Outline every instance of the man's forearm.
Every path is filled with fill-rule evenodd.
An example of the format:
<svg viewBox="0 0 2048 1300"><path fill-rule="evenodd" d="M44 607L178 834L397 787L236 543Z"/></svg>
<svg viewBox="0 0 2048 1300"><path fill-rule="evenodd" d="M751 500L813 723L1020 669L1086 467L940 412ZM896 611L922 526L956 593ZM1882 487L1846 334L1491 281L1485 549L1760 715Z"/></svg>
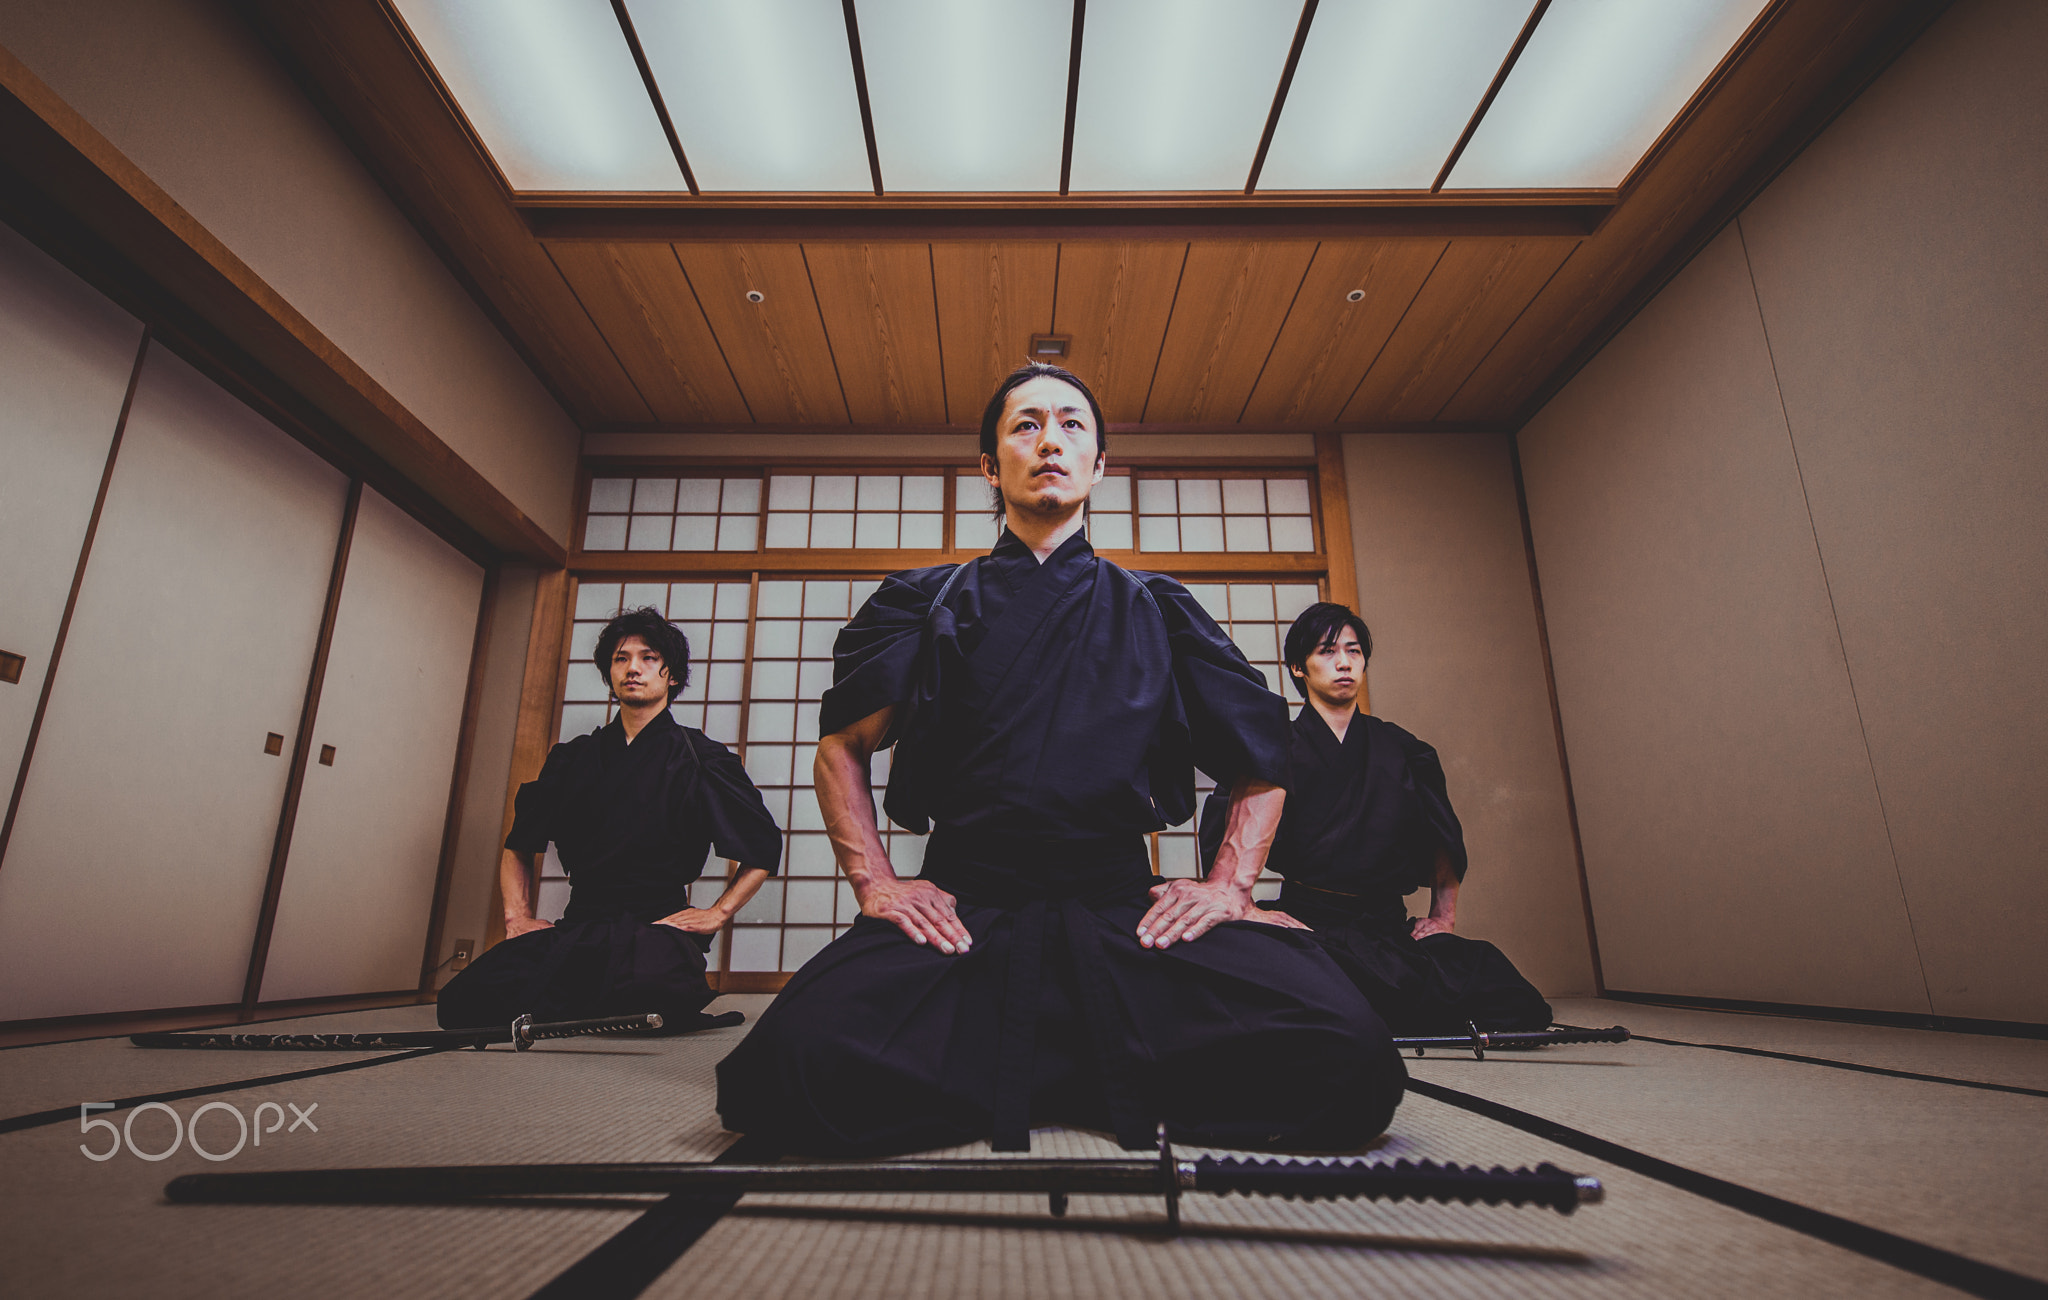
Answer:
<svg viewBox="0 0 2048 1300"><path fill-rule="evenodd" d="M749 867L742 864L740 870L713 905L713 910L720 912L728 920L750 901L770 875L765 869Z"/></svg>
<svg viewBox="0 0 2048 1300"><path fill-rule="evenodd" d="M506 848L501 854L500 881L505 921L534 919L535 888L538 854L524 855Z"/></svg>
<svg viewBox="0 0 2048 1300"><path fill-rule="evenodd" d="M1277 832L1286 795L1284 788L1244 778L1233 787L1224 837L1208 879L1209 883L1227 885L1248 895L1260 875Z"/></svg>
<svg viewBox="0 0 2048 1300"><path fill-rule="evenodd" d="M837 865L858 892L874 882L896 880L881 841L872 793L871 752L860 737L841 733L821 738L813 771L817 796Z"/></svg>
<svg viewBox="0 0 2048 1300"><path fill-rule="evenodd" d="M1451 867L1447 853L1439 850L1434 865L1431 902L1429 918L1450 924L1455 922L1460 882Z"/></svg>

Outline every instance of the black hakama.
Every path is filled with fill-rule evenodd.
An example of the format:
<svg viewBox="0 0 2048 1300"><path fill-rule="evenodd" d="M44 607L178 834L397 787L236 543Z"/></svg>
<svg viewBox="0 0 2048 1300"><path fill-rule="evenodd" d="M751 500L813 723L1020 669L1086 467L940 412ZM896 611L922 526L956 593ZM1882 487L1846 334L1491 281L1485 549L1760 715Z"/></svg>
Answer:
<svg viewBox="0 0 2048 1300"><path fill-rule="evenodd" d="M1156 883L1144 834L1192 815L1195 765L1226 785L1244 777L1280 784L1285 760L1286 708L1179 583L1101 562L1078 534L1042 565L1008 533L988 558L890 577L841 634L820 725L826 735L893 704L895 757L885 806L896 824L921 833L935 822L921 875L952 894L974 944L960 957L912 942L894 923L864 917L798 972L749 1037L718 1067L720 1113L727 1126L810 1155L876 1155L990 1139L999 1150L1027 1150L1032 1125L1067 1124L1109 1130L1126 1147L1148 1147L1161 1120L1178 1140L1228 1146L1352 1148L1385 1129L1406 1076L1383 1025L1313 940L1279 927L1235 921L1161 951L1140 946L1134 933Z"/></svg>
<svg viewBox="0 0 2048 1300"><path fill-rule="evenodd" d="M1341 742L1313 706L1304 706L1294 724L1287 804L1268 864L1285 879L1281 899L1272 906L1301 920L1397 1034L1462 1033L1470 1023L1491 1031L1542 1029L1550 1024L1551 1007L1497 947L1486 942L1445 933L1414 940L1403 895L1432 884L1440 853L1461 882L1468 867L1462 829L1448 796L1444 772L1435 750L1395 724L1362 713L1352 719ZM1204 861L1213 859L1228 813L1228 795L1220 792L1207 802L1201 824Z"/></svg>
<svg viewBox="0 0 2048 1300"><path fill-rule="evenodd" d="M780 863L781 835L746 772L731 751L663 711L628 744L620 720L553 747L539 777L518 790L514 825L504 847L523 854L542 852L552 841L571 880L571 900L559 923L497 944L440 990L437 1017L444 1028L501 1025L524 1013L543 1021L658 1012L671 1032L695 1028L713 995L704 976L711 937L652 923L689 906L688 892L711 852L774 873Z"/></svg>

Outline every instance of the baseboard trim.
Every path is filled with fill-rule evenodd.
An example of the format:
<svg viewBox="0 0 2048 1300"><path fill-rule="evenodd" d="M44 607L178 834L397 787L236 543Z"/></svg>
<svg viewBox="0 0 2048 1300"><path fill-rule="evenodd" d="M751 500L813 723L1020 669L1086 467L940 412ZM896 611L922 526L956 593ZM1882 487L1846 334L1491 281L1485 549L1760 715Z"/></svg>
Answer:
<svg viewBox="0 0 2048 1300"><path fill-rule="evenodd" d="M1602 994L1606 999L1644 1004L1885 1026L2017 1038L2048 1039L2048 1024L1861 1009L1617 990L1609 988Z"/></svg>

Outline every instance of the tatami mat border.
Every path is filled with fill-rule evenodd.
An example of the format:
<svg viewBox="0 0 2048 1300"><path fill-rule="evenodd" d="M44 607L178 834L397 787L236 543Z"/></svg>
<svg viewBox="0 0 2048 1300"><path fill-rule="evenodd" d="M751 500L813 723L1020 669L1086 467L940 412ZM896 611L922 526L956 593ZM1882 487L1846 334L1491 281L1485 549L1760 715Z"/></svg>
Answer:
<svg viewBox="0 0 2048 1300"><path fill-rule="evenodd" d="M1606 989L1598 995L1604 999L1648 1005L1815 1020L2014 1038L2048 1039L2048 1024L1811 1005L1726 999Z"/></svg>
<svg viewBox="0 0 2048 1300"><path fill-rule="evenodd" d="M1863 1073L1910 1080L2037 1097L2048 1098L2048 1090L1901 1070L1833 1059L1737 1045L1695 1042L1631 1033L1633 1039L1660 1044L1726 1052L1848 1070Z"/></svg>
<svg viewBox="0 0 2048 1300"><path fill-rule="evenodd" d="M1410 1077L1407 1090L1449 1104L1743 1212L1989 1300L2035 1297L2048 1300L2048 1283L1681 1166L1504 1104Z"/></svg>
<svg viewBox="0 0 2048 1300"><path fill-rule="evenodd" d="M162 1103L351 1071L430 1055L451 1049L437 1047L421 1049L286 1073L154 1093L118 1100L110 1104L112 1110L117 1111L152 1103ZM0 1134L76 1120L80 1114L78 1107L73 1105L0 1120Z"/></svg>
<svg viewBox="0 0 2048 1300"><path fill-rule="evenodd" d="M647 1288L740 1201L741 1194L674 1193L651 1208L532 1294L531 1300L631 1300ZM743 1136L711 1162L727 1164L769 1163L777 1157L771 1147L760 1138Z"/></svg>

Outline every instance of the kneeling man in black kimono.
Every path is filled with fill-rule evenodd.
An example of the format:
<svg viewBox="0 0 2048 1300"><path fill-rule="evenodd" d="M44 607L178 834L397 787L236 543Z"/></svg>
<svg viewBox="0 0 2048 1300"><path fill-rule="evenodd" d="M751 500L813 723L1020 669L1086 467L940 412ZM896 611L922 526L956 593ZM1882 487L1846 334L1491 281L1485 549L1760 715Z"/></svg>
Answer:
<svg viewBox="0 0 2048 1300"><path fill-rule="evenodd" d="M1357 698L1372 645L1369 631L1360 616L1341 604L1320 603L1301 613L1287 634L1282 652L1296 687L1307 699L1294 724L1288 779L1290 794L1270 858L1271 869L1286 878L1277 908L1306 925L1397 1034L1462 1033L1470 1023L1490 1031L1535 1030L1549 1025L1552 1008L1493 944L1454 935L1458 894L1467 866L1466 848L1436 751L1400 727L1357 710ZM1230 815L1230 797L1219 791L1205 806L1201 829L1205 859L1217 853ZM1403 895L1427 885L1433 893L1428 917L1410 919Z"/></svg>
<svg viewBox="0 0 2048 1300"><path fill-rule="evenodd" d="M1250 895L1279 813L1287 739L1285 706L1178 581L1124 570L1095 556L1083 532L1085 500L1103 473L1101 412L1079 379L1050 366L1030 366L1006 379L983 414L981 465L1009 525L985 558L890 576L839 635L834 685L823 698L815 782L836 857L862 904L857 923L798 972L752 1033L719 1067L719 1110L726 1126L810 1155L884 1154L988 1140L999 1150L1028 1150L1032 1126L1060 1124L1111 1131L1125 1147L1147 1147L1162 1120L1178 1140L1222 1146L1353 1148L1385 1129L1406 1077L1380 1019L1308 935L1259 920ZM1191 817L1196 765L1239 795L1210 878L1161 884L1153 874L1146 834ZM885 808L896 825L931 836L920 877L899 879L878 836L869 759L895 746Z"/></svg>
<svg viewBox="0 0 2048 1300"><path fill-rule="evenodd" d="M738 759L726 747L675 721L669 705L689 680L689 649L685 636L652 608L624 611L602 629L593 658L619 703L619 716L595 731L554 746L537 780L521 785L500 868L507 938L443 987L437 1017L444 1027L498 1026L528 1012L541 1021L659 1012L671 1033L705 1026L701 1010L711 999L704 958L713 936L779 866L782 835ZM559 924L535 917L535 884L540 857L552 841L571 880L571 899ZM714 845L720 857L739 861L741 869L711 908L691 908L687 895Z"/></svg>

